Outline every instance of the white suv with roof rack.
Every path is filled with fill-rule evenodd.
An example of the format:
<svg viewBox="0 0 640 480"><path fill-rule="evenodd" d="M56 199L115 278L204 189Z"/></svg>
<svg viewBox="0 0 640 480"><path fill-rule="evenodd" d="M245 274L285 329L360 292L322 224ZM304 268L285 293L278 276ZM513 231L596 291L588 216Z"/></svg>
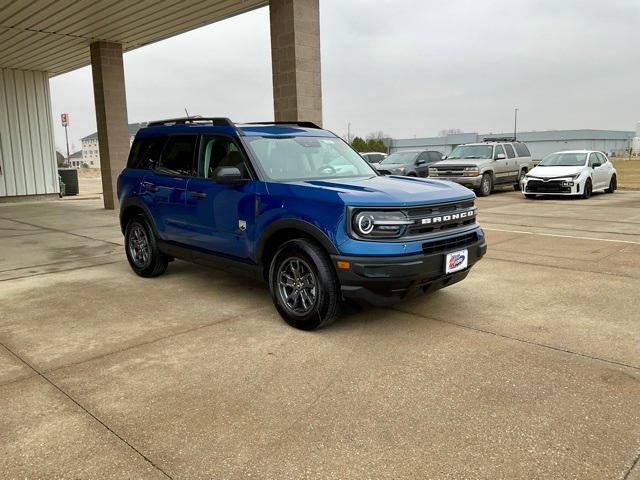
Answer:
<svg viewBox="0 0 640 480"><path fill-rule="evenodd" d="M513 185L515 190L519 190L521 180L531 167L532 160L531 155L526 145L511 138L486 138L483 142L461 145L457 147L443 160L434 164L429 167L429 176L458 183L475 190L479 196L488 196L497 185Z"/></svg>

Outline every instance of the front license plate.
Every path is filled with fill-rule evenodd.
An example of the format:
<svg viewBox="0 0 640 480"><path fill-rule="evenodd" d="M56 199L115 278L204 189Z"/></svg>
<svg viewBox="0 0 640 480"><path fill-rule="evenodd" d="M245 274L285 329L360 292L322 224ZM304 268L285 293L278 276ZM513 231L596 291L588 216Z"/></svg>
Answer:
<svg viewBox="0 0 640 480"><path fill-rule="evenodd" d="M458 271L463 270L468 267L468 250L464 249L456 252L447 253L445 257L445 274L453 273Z"/></svg>

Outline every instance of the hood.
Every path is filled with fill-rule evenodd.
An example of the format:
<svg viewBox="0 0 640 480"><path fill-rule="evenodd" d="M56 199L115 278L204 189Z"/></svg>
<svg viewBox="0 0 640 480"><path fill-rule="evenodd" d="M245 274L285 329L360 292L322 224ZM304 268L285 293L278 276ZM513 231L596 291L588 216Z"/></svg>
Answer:
<svg viewBox="0 0 640 480"><path fill-rule="evenodd" d="M583 166L537 166L531 170L528 174L531 176L542 178L551 178L575 175L587 167Z"/></svg>
<svg viewBox="0 0 640 480"><path fill-rule="evenodd" d="M490 159L447 159L431 164L430 166L440 167L455 166L461 166L465 167L476 166L481 166L494 162Z"/></svg>
<svg viewBox="0 0 640 480"><path fill-rule="evenodd" d="M327 201L339 201L349 206L369 206L373 207L392 206L409 206L459 201L474 198L474 193L465 187L456 183L433 179L389 175L364 178L336 179L302 181L283 184L288 186L289 194L305 198Z"/></svg>

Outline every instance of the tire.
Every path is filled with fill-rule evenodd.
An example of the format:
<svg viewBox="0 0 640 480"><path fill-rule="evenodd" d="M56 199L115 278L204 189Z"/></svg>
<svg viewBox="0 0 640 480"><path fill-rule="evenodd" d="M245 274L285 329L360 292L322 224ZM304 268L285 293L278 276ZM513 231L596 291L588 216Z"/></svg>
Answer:
<svg viewBox="0 0 640 480"><path fill-rule="evenodd" d="M617 177L614 173L614 175L612 175L609 186L605 191L607 193L614 193L617 188Z"/></svg>
<svg viewBox="0 0 640 480"><path fill-rule="evenodd" d="M159 251L156 239L154 233L145 217L141 215L137 215L128 221L125 231L125 249L128 261L133 271L139 276L148 278L158 276L162 274L166 271L169 261L168 257Z"/></svg>
<svg viewBox="0 0 640 480"><path fill-rule="evenodd" d="M524 194L524 197L527 199L535 199L537 196L534 194Z"/></svg>
<svg viewBox="0 0 640 480"><path fill-rule="evenodd" d="M296 239L285 242L276 253L272 260L269 271L269 285L274 305L283 319L292 327L303 330L314 330L328 325L334 321L338 315L341 295L338 280L329 257L321 247L306 239Z"/></svg>
<svg viewBox="0 0 640 480"><path fill-rule="evenodd" d="M477 192L478 196L484 197L490 195L493 189L493 181L491 176L489 173L485 173L482 177L481 184Z"/></svg>
<svg viewBox="0 0 640 480"><path fill-rule="evenodd" d="M582 198L587 199L591 197L592 191L592 183L591 179L587 179L586 184L585 182L584 190L582 196Z"/></svg>
<svg viewBox="0 0 640 480"><path fill-rule="evenodd" d="M520 191L521 189L521 182L523 178L526 174L528 170L525 168L521 170L519 174L516 182L514 185L514 191Z"/></svg>

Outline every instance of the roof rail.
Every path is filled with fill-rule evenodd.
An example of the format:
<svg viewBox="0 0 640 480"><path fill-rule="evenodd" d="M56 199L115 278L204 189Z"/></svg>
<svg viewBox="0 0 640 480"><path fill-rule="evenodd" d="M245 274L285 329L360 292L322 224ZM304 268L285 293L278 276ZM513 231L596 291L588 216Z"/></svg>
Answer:
<svg viewBox="0 0 640 480"><path fill-rule="evenodd" d="M517 141L515 137L485 137L482 142L515 142Z"/></svg>
<svg viewBox="0 0 640 480"><path fill-rule="evenodd" d="M224 117L205 117L195 116L193 117L185 117L170 119L154 121L148 123L148 127L156 126L160 126L172 124L183 124L201 122L209 122L215 126L229 126L235 128L235 124L228 118Z"/></svg>
<svg viewBox="0 0 640 480"><path fill-rule="evenodd" d="M267 121L263 122L248 122L245 124L251 125L264 124L287 125L294 125L305 128L321 129L321 127L314 123L309 121Z"/></svg>

